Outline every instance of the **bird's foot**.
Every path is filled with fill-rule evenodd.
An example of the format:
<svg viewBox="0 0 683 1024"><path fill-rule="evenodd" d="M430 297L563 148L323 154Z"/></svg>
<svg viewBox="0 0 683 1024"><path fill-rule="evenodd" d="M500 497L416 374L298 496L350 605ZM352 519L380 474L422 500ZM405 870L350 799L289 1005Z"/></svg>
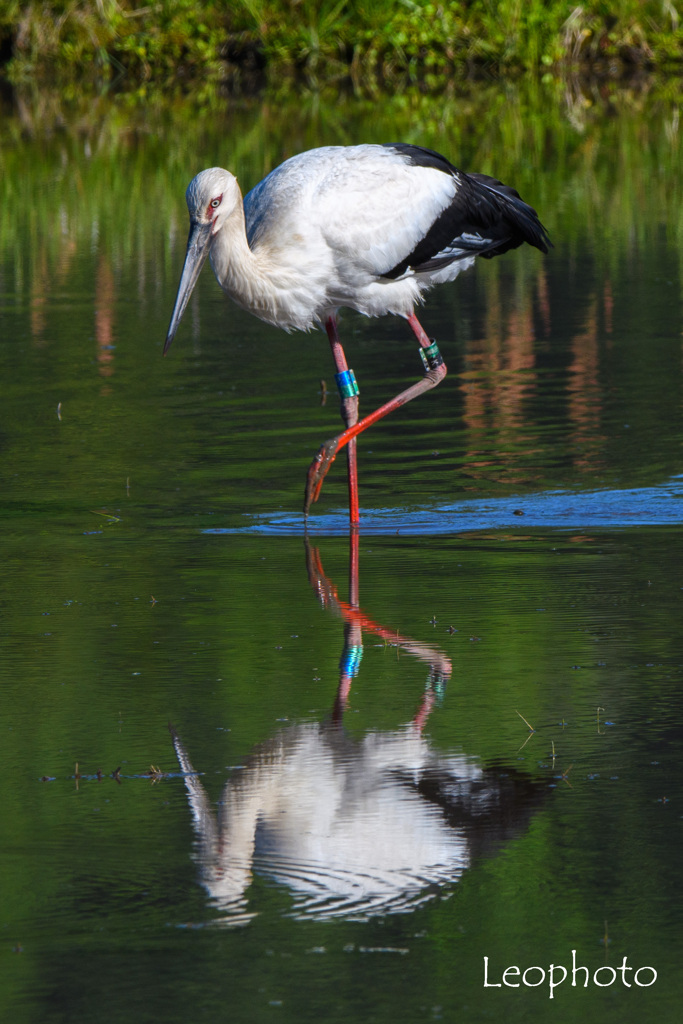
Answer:
<svg viewBox="0 0 683 1024"><path fill-rule="evenodd" d="M304 515L307 515L311 504L317 501L326 475L336 456L340 438L336 437L326 442L322 445L308 469L304 502Z"/></svg>

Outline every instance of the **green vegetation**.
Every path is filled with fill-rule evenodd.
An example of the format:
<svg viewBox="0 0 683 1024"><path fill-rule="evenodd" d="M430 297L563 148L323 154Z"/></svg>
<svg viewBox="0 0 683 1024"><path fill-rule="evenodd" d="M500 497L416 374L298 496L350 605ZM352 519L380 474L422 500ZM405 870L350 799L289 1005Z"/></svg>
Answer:
<svg viewBox="0 0 683 1024"><path fill-rule="evenodd" d="M510 74L531 70L553 75L582 69L616 76L634 68L681 70L683 56L680 0L591 0L578 6L573 0L443 0L212 0L200 5L193 0L161 0L151 5L142 0L8 0L0 11L0 60L9 79L16 82L37 76L96 80L126 87L144 82L167 86L205 79L246 84L261 78L301 73L319 80L350 76L355 82L394 82L412 78L435 87L453 78L479 73Z"/></svg>

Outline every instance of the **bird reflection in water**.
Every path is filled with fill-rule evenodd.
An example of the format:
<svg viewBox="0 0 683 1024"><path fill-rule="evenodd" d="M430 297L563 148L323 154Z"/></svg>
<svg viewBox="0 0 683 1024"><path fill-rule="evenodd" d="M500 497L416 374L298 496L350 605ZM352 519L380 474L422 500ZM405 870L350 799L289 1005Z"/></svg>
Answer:
<svg viewBox="0 0 683 1024"><path fill-rule="evenodd" d="M247 762L228 779L216 813L176 731L170 727L193 814L200 879L226 924L244 924L254 916L248 905L248 891L254 872L289 888L293 896L292 912L296 917L365 919L384 914L409 911L439 894L444 885L455 883L474 861L523 831L543 798L540 783L515 773L483 767L475 757L435 750L423 731L430 712L442 695L452 670L450 659L435 647L409 640L374 623L358 606L358 534L350 534L350 603L342 602L324 572L318 551L306 542L308 577L321 603L344 619L345 642L340 664L340 682L329 719L281 728L270 740L256 747ZM370 731L360 740L347 735L342 722L353 678L359 672L363 632L378 635L429 666L426 686L413 720L395 731Z"/></svg>

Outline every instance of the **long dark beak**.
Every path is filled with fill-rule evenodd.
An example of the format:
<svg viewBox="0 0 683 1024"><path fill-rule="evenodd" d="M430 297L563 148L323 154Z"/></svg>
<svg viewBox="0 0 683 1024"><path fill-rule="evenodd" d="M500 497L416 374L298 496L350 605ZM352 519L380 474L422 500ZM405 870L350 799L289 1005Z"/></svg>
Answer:
<svg viewBox="0 0 683 1024"><path fill-rule="evenodd" d="M202 225L194 220L191 224L185 260L174 307L163 351L163 356L167 354L172 342L203 265L209 252L212 239L211 223Z"/></svg>

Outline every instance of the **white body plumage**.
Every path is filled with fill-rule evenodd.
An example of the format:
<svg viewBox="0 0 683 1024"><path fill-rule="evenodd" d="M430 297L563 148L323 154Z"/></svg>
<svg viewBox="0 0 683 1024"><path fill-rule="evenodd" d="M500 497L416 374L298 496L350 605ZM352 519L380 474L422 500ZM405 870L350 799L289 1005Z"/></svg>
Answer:
<svg viewBox="0 0 683 1024"><path fill-rule="evenodd" d="M205 255L209 254L218 281L236 303L265 321L285 329L306 330L327 320L340 307L349 307L371 317L392 313L408 317L425 291L436 284L452 280L479 255L491 256L527 241L545 250L546 235L533 210L521 201L515 191L484 175L466 175L434 152L410 145L370 145L323 147L294 156L275 169L243 198L235 176L219 167L198 173L188 188L186 198L195 234L188 244L192 280L182 280L169 334L168 348Z"/></svg>
<svg viewBox="0 0 683 1024"><path fill-rule="evenodd" d="M211 258L219 281L236 302L277 326L304 329L324 321L340 307L349 307L369 316L410 313L425 291L434 284L452 279L474 262L474 255L436 271L419 274L409 268L395 281L383 276L417 246L439 215L451 204L458 186L455 179L436 170L415 165L391 149L373 144L351 147L328 147L309 151L287 160L244 197L246 232L253 258L252 267L264 283L265 308L256 309L242 298L250 276L237 268L223 245Z"/></svg>

